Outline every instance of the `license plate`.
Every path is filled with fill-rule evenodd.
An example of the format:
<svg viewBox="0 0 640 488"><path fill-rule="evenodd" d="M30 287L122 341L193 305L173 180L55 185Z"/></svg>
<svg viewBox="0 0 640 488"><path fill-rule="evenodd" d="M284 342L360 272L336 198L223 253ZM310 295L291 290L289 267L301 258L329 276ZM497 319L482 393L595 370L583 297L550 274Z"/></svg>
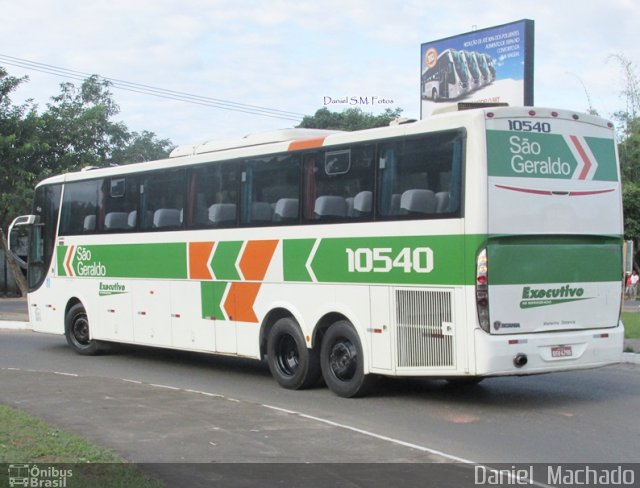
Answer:
<svg viewBox="0 0 640 488"><path fill-rule="evenodd" d="M552 347L551 348L551 356L555 358L570 357L573 355L571 346L554 346Z"/></svg>

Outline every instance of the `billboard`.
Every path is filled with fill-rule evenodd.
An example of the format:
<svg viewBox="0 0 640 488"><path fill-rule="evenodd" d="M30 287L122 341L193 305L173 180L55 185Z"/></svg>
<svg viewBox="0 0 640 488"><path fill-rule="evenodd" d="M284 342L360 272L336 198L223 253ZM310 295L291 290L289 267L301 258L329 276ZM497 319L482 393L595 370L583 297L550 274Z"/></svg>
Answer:
<svg viewBox="0 0 640 488"><path fill-rule="evenodd" d="M427 117L437 108L459 102L488 103L507 103L512 106L533 105L533 65L534 43L534 21L526 19L515 22L459 35L422 44L421 49L420 91L421 103L421 118Z"/></svg>

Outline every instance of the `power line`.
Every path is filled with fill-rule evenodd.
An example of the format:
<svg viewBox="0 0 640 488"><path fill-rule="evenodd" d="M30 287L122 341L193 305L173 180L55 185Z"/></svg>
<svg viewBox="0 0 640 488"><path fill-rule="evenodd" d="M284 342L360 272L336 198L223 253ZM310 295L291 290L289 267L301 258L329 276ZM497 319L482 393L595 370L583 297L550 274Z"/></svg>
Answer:
<svg viewBox="0 0 640 488"><path fill-rule="evenodd" d="M110 86L122 90L173 100L221 109L246 113L253 115L258 115L295 121L300 121L305 115L299 113L264 107L197 95L179 91L170 90L142 84L96 75L100 78L109 82ZM0 54L0 61L5 64L76 80L84 80L92 74L28 60L7 55Z"/></svg>

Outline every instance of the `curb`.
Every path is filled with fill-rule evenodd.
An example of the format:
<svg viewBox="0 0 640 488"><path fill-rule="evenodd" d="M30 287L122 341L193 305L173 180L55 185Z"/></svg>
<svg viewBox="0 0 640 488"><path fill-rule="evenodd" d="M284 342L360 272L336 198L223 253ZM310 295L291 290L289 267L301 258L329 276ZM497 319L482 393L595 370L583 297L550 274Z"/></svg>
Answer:
<svg viewBox="0 0 640 488"><path fill-rule="evenodd" d="M623 353L622 356L621 363L630 364L634 364L639 365L640 363L640 354L638 353Z"/></svg>
<svg viewBox="0 0 640 488"><path fill-rule="evenodd" d="M23 330L32 330L32 326L31 326L30 322L5 320L0 320L0 329Z"/></svg>

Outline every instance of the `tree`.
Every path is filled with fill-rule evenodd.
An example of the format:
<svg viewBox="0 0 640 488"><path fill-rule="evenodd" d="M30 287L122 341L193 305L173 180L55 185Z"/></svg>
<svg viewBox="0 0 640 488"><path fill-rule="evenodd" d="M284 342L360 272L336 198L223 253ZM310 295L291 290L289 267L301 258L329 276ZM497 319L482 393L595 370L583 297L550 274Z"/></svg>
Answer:
<svg viewBox="0 0 640 488"><path fill-rule="evenodd" d="M369 113L365 113L359 108L351 108L347 109L342 112L332 112L325 107L318 110L313 116L305 116L297 128L313 128L352 131L370 128L387 126L390 122L399 117L402 112L402 108L386 109L384 113L379 115L374 115Z"/></svg>
<svg viewBox="0 0 640 488"><path fill-rule="evenodd" d="M617 112L612 116L621 124L620 135L621 139L618 148L623 186L623 205L625 237L637 243L640 241L640 98L640 84L636 70L632 62L623 55L619 54L611 57L619 63L623 73L625 89L621 92L625 102L625 109Z"/></svg>
<svg viewBox="0 0 640 488"><path fill-rule="evenodd" d="M169 139L157 139L153 131L129 132L125 124L112 120L120 111L110 90L110 83L95 76L88 77L79 87L71 83L61 83L61 93L52 97L45 111L39 115L36 106L31 102L18 106L12 104L8 95L29 78L12 78L4 69L0 68L0 226L5 229L14 216L28 212L35 185L40 181L52 175L76 171L88 166L100 167L144 161L166 157L174 146Z"/></svg>
<svg viewBox="0 0 640 488"><path fill-rule="evenodd" d="M625 239L633 241L635 250L634 263L639 253L640 241L640 83L636 68L624 55L618 54L610 57L619 63L624 77L624 88L621 93L625 103L625 108L612 114L619 124L619 136L620 140L618 147L623 187L623 199L624 233Z"/></svg>
<svg viewBox="0 0 640 488"><path fill-rule="evenodd" d="M4 229L13 216L27 208L32 194L32 189L35 182L30 166L25 160L38 144L38 118L33 105L29 102L19 106L13 105L9 96L19 85L26 81L27 77L19 78L9 76L5 70L0 67L0 224Z"/></svg>
<svg viewBox="0 0 640 488"><path fill-rule="evenodd" d="M119 107L115 102L109 89L110 83L95 76L88 78L78 87L70 83L61 83L61 93L53 98L42 116L44 128L48 136L49 148L47 152L47 163L53 173L76 171L88 166L103 167L113 163L112 153L117 148L124 147L130 137L124 124L112 121L113 117L119 113Z"/></svg>
<svg viewBox="0 0 640 488"><path fill-rule="evenodd" d="M150 161L165 158L171 151L175 147L169 139L157 139L153 132L143 131L141 133L133 132L129 135L126 146L115 148L112 154L112 159L116 162L123 164L138 162Z"/></svg>
<svg viewBox="0 0 640 488"><path fill-rule="evenodd" d="M9 76L6 71L0 66L0 224L0 246L22 294L26 293L26 284L22 273L19 268L10 251L3 229L13 215L17 215L28 206L32 192L33 177L20 163L23 156L31 150L33 135L36 130L36 118L35 109L30 102L19 106L14 106L9 96L18 86L26 81L27 77L19 78Z"/></svg>
<svg viewBox="0 0 640 488"><path fill-rule="evenodd" d="M38 182L52 175L78 170L87 166L100 167L166 157L173 146L168 139L157 139L153 132L130 133L124 123L112 120L120 111L110 91L110 83L95 76L89 77L78 86L68 83L61 84L61 93L53 97L42 114L38 114L37 108L31 100L22 105L13 105L9 95L29 78L12 78L4 68L0 67L0 230L6 229L12 219L19 215L29 213L34 189ZM4 232L0 232L0 243L8 258L12 256L7 250ZM15 273L17 282L22 273ZM12 260L8 259L9 265L14 265Z"/></svg>
<svg viewBox="0 0 640 488"><path fill-rule="evenodd" d="M640 186L634 182L627 181L623 185L623 207L625 236L627 239L631 239L637 242L638 236L640 236Z"/></svg>

